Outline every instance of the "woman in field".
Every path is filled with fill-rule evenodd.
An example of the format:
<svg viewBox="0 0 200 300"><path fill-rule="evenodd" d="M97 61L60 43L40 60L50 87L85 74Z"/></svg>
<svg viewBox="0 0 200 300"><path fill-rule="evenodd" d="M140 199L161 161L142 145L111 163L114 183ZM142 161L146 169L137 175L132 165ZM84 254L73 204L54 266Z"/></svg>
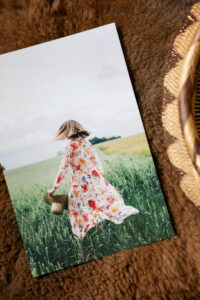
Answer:
<svg viewBox="0 0 200 300"><path fill-rule="evenodd" d="M104 177L104 171L101 163L94 148L87 138L91 134L76 121L70 120L63 123L57 133L56 138L58 140L66 140L65 150L60 165L59 170L52 189L48 192L51 196L64 181L67 175L68 167L70 166L72 170L71 177L71 186L68 198L68 211L73 233L77 238L84 238L89 229L106 219L118 224L122 223L125 218L139 212L137 209L131 206L126 206L120 194Z"/></svg>

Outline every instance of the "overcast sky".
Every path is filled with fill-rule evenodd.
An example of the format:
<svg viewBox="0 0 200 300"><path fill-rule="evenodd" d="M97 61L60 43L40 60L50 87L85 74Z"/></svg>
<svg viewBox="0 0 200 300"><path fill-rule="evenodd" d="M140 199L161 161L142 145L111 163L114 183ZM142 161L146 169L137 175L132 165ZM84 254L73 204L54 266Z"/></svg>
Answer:
<svg viewBox="0 0 200 300"><path fill-rule="evenodd" d="M0 56L0 93L1 99L0 122L0 135L1 139L0 154L0 162L8 169L47 159L55 156L58 150L63 150L64 142L56 142L54 138L56 132L63 122L69 119L75 119L92 132L92 136L107 137L115 135L128 136L139 133L144 131L139 112L125 62L115 25L115 23L100 27L70 36L5 54Z"/></svg>

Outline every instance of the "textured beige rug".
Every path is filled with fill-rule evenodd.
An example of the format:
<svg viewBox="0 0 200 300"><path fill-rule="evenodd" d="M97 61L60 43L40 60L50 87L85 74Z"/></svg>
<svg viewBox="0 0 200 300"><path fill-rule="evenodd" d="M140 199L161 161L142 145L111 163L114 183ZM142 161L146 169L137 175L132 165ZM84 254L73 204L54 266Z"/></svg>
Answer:
<svg viewBox="0 0 200 300"><path fill-rule="evenodd" d="M0 266L0 299L134 299L200 299L200 212L184 194L179 185L181 175L178 169L170 163L166 152L167 146L161 121L163 77L167 70L170 53L175 37L185 23L185 29L191 21L187 17L192 5L198 1L184 0L175 1L171 0L136 0L132 1L124 0L81 1L63 0L0 0L0 53L4 53L40 43L61 37L112 22L116 22L122 44L144 123L170 213L177 236L172 239L105 257L100 259L38 278L32 278L13 210L2 174L0 178L0 212L1 216L0 229Z"/></svg>

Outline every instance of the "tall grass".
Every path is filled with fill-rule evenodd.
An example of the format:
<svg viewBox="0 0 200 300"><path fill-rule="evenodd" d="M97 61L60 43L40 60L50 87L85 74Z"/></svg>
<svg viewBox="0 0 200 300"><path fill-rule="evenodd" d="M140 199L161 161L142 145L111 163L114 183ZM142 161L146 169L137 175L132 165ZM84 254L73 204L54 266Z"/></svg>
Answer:
<svg viewBox="0 0 200 300"><path fill-rule="evenodd" d="M127 217L122 224L118 225L106 220L95 227L91 228L83 241L75 239L72 233L67 211L64 211L63 215L54 215L50 213L50 207L43 202L42 198L49 188L51 188L53 177L38 178L40 172L39 165L32 175L35 179L34 184L22 184L23 180L19 179L20 184L17 189L16 178L12 177L12 172L8 173L7 179L10 192L24 244L30 264L33 276L37 276L63 268L74 265L117 252L164 239L172 237L174 234L157 177L152 159L145 156L120 156L114 158L100 153L105 169L105 177L121 194L124 200L127 205L132 205L139 210L139 214ZM70 183L68 179L57 194L67 193ZM52 166L52 175L55 163L49 160L45 168L49 165L48 171Z"/></svg>

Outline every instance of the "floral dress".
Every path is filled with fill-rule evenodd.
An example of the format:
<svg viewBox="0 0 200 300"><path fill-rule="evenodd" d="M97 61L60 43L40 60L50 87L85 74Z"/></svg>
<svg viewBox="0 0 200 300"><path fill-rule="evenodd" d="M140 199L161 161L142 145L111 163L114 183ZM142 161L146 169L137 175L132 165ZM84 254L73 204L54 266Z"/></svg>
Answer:
<svg viewBox="0 0 200 300"><path fill-rule="evenodd" d="M56 189L60 186L67 176L68 167L70 166L72 171L71 174L71 181L72 183L68 197L68 211L72 229L75 238L84 238L89 229L106 219L118 224L122 223L125 218L136 213L140 212L132 206L126 206L119 192L110 184L107 181L103 176L103 168L101 163L94 148L87 138L78 137L78 138L68 140L65 146L65 150L60 165L59 169L53 188Z"/></svg>

